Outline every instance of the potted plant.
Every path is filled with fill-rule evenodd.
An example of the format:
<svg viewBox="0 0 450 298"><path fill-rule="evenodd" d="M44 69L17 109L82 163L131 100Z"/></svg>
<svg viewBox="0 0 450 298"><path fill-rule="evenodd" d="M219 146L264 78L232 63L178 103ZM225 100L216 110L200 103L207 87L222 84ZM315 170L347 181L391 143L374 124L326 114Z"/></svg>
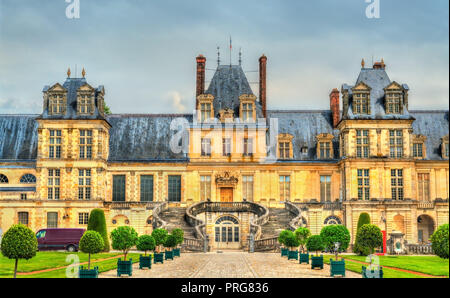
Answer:
<svg viewBox="0 0 450 298"><path fill-rule="evenodd" d="M168 234L167 230L160 228L153 230L152 235L155 241L156 248L156 252L154 254L154 264L159 263L163 264L164 259L164 255L161 251L161 247L165 242L168 235Z"/></svg>
<svg viewBox="0 0 450 298"><path fill-rule="evenodd" d="M330 259L330 276L340 275L345 276L345 261L343 258L339 261L338 256L339 252L346 251L350 242L350 234L348 230L345 226L341 225L329 225L322 228L320 235L322 237L325 247L329 251L335 251L335 260Z"/></svg>
<svg viewBox="0 0 450 298"><path fill-rule="evenodd" d="M164 244L165 249L166 247L165 256L165 260L171 259L172 261L173 259L173 252L172 248L176 247L177 243L177 239L175 235L171 234L169 235L168 235Z"/></svg>
<svg viewBox="0 0 450 298"><path fill-rule="evenodd" d="M288 237L292 231L288 230L284 230L282 231L281 231L278 238L278 242L280 243L281 247L281 256L288 256L288 252L290 250L286 247L285 246L285 241L286 237Z"/></svg>
<svg viewBox="0 0 450 298"><path fill-rule="evenodd" d="M36 236L32 230L26 226L22 224L17 224L12 226L11 226L5 234L3 234L1 241L1 251L3 255L7 258L16 260L15 261L14 273L13 277L16 278L18 263L18 259L23 259L28 260L35 256L38 249L38 245Z"/></svg>
<svg viewBox="0 0 450 298"><path fill-rule="evenodd" d="M126 274L130 276L132 275L132 259L127 261L126 258L127 254L132 247L136 245L138 237L137 233L132 227L126 226L122 226L117 228L111 232L112 246L113 249L120 250L124 253L124 260L118 259L117 268L117 276L121 276L122 274Z"/></svg>
<svg viewBox="0 0 450 298"><path fill-rule="evenodd" d="M184 231L181 229L177 228L172 231L173 236L174 234L177 240L177 247L173 249L174 258L175 257L180 257L180 249L178 246L182 244L184 240Z"/></svg>
<svg viewBox="0 0 450 298"><path fill-rule="evenodd" d="M96 231L89 230L84 233L79 242L79 247L80 251L88 254L88 268L84 270L83 266L79 266L79 278L98 278L98 266L91 270L90 266L91 260L91 254L95 254L101 252L104 248L104 242L101 234Z"/></svg>
<svg viewBox="0 0 450 298"><path fill-rule="evenodd" d="M316 255L315 256L311 256L311 269L313 269L318 268L323 269L323 255L318 256L318 251L322 251L324 248L324 246L321 235L314 235L310 237L309 237L306 243L306 248L307 246L308 251L315 251Z"/></svg>
<svg viewBox="0 0 450 298"><path fill-rule="evenodd" d="M306 243L307 239L311 236L311 233L309 229L305 227L300 227L294 231L295 235L299 241L300 249L299 258L299 262L300 264L304 263L309 264L309 253L305 248Z"/></svg>
<svg viewBox="0 0 450 298"><path fill-rule="evenodd" d="M297 249L300 243L298 239L292 231L291 234L285 238L285 245L289 248L288 255L288 260L289 260L293 259L298 260L298 251Z"/></svg>
<svg viewBox="0 0 450 298"><path fill-rule="evenodd" d="M138 238L138 239L136 247L139 251L144 251L144 255L140 255L139 264L139 269L147 268L151 270L151 266L152 256L150 255L147 256L147 251L153 251L155 248L155 242L154 238L150 235L143 235Z"/></svg>

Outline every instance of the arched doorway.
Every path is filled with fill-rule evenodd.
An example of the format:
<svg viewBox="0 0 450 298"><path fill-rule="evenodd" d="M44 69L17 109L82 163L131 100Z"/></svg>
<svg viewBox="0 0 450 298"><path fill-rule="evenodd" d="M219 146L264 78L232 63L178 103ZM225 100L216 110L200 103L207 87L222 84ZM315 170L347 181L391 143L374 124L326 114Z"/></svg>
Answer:
<svg viewBox="0 0 450 298"><path fill-rule="evenodd" d="M429 243L429 238L430 238L434 231L434 222L433 220L430 216L426 215L420 215L417 219L418 240L418 243L422 244L423 243Z"/></svg>
<svg viewBox="0 0 450 298"><path fill-rule="evenodd" d="M219 249L240 249L240 229L238 220L234 217L230 216L221 216L216 220L215 225L215 247Z"/></svg>

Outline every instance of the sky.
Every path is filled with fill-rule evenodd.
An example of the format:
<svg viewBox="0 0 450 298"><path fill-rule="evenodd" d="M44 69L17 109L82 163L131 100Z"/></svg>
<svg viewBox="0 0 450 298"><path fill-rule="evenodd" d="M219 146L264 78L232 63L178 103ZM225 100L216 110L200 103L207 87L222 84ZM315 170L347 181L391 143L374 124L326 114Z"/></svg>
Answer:
<svg viewBox="0 0 450 298"><path fill-rule="evenodd" d="M409 109L449 109L449 0L422 1L418 0L227 0L80 0L80 18L67 19L66 10L73 0L0 0L0 114L42 113L42 90L44 86L64 82L69 66L73 76L80 77L82 68L86 69L86 79L91 86L104 85L106 101L113 113L191 113L195 102L195 57L202 53L207 59L206 86L217 67L217 46L220 46L222 64L230 64L229 41L231 35L233 46L231 57L233 65L238 63L238 50L242 49L242 65L254 92L258 96L258 58L264 53L267 57L267 109L329 109L329 92L345 83L354 85L360 70L362 57L366 62L366 67L383 58L390 79L410 86ZM367 18L367 1L380 1L379 18Z"/></svg>

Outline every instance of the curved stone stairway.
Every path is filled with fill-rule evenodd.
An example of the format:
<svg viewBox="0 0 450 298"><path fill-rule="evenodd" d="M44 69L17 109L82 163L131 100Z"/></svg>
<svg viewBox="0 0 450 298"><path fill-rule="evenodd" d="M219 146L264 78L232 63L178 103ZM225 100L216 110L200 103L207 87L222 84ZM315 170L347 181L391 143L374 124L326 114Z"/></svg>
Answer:
<svg viewBox="0 0 450 298"><path fill-rule="evenodd" d="M184 232L184 236L188 238L195 238L194 227L191 227L185 220L186 208L176 207L171 207L164 211L159 215L161 219L167 222L167 226L166 229L170 232L176 228L181 228Z"/></svg>
<svg viewBox="0 0 450 298"><path fill-rule="evenodd" d="M269 220L266 224L262 226L262 234L261 238L277 237L282 230L288 229L289 222L292 220L293 216L289 211L283 208L269 208Z"/></svg>

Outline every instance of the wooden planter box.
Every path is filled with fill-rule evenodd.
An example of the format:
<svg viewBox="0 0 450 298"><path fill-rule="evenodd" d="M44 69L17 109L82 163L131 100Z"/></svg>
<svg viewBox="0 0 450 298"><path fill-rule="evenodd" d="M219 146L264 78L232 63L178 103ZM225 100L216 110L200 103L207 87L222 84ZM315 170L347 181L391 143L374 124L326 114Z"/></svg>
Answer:
<svg viewBox="0 0 450 298"><path fill-rule="evenodd" d="M318 268L323 269L323 255L319 255L321 256L311 256L311 269L313 269Z"/></svg>
<svg viewBox="0 0 450 298"><path fill-rule="evenodd" d="M305 253L300 253L299 256L299 262L300 264L304 263L309 264L309 253L303 254Z"/></svg>
<svg viewBox="0 0 450 298"><path fill-rule="evenodd" d="M173 249L173 256L176 257L180 257L180 248L177 248Z"/></svg>
<svg viewBox="0 0 450 298"><path fill-rule="evenodd" d="M173 251L165 251L165 260L169 260L167 259L173 260Z"/></svg>
<svg viewBox="0 0 450 298"><path fill-rule="evenodd" d="M98 270L98 266L94 267L94 269L84 269L83 266L79 266L79 278L98 278L98 274L99 274Z"/></svg>
<svg viewBox="0 0 450 298"><path fill-rule="evenodd" d="M281 256L284 257L284 256L288 256L289 249L287 248L281 248Z"/></svg>
<svg viewBox="0 0 450 298"><path fill-rule="evenodd" d="M140 255L139 262L139 269L141 269L146 268L151 269L152 259L151 255L147 256Z"/></svg>
<svg viewBox="0 0 450 298"><path fill-rule="evenodd" d="M344 259L336 261L337 260L330 259L330 276L333 277L336 275L340 275L344 277L345 277L345 261Z"/></svg>
<svg viewBox="0 0 450 298"><path fill-rule="evenodd" d="M365 278L383 278L383 271L382 267L379 267L379 269L371 270L366 270L368 269L364 266L362 266L362 277Z"/></svg>
<svg viewBox="0 0 450 298"><path fill-rule="evenodd" d="M154 264L159 263L163 264L164 260L164 254L162 253L154 253Z"/></svg>
<svg viewBox="0 0 450 298"><path fill-rule="evenodd" d="M132 259L130 259L126 261L122 261L121 258L119 258L117 264L117 276L119 277L124 274L131 276L132 276Z"/></svg>
<svg viewBox="0 0 450 298"><path fill-rule="evenodd" d="M288 260L289 260L293 259L298 260L298 252L297 250L293 251L290 251L289 249L288 254Z"/></svg>

